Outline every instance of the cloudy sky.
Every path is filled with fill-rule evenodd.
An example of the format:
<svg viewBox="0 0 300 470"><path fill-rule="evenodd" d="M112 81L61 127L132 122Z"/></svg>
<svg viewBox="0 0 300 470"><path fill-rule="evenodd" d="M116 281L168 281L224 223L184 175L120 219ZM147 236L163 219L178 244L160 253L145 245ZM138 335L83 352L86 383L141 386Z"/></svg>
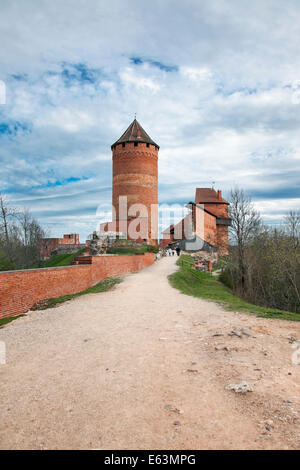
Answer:
<svg viewBox="0 0 300 470"><path fill-rule="evenodd" d="M280 224L283 216L289 209L300 209L300 0L113 0L1 0L0 16L0 88L6 86L6 104L0 104L0 190L6 194L14 205L27 206L53 236L76 231L84 239L106 215L111 203L111 144L125 131L137 112L137 118L149 135L160 145L159 160L159 199L161 203L183 203L193 199L196 186L221 188L225 196L236 185L245 188L268 224Z"/></svg>

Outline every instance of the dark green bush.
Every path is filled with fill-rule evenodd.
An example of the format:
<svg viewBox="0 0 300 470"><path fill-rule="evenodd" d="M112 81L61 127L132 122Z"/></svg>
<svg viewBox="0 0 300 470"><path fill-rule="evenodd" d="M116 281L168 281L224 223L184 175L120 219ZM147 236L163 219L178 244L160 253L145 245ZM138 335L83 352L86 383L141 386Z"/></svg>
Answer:
<svg viewBox="0 0 300 470"><path fill-rule="evenodd" d="M151 253L158 253L159 251L159 247L156 245L150 245L147 247L148 249L147 251Z"/></svg>

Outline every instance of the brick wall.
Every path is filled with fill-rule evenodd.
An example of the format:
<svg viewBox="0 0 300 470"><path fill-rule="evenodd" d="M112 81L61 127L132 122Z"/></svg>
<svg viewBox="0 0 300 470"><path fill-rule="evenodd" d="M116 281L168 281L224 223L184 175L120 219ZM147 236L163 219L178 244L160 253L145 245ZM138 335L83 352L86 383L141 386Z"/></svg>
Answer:
<svg viewBox="0 0 300 470"><path fill-rule="evenodd" d="M79 234L64 234L63 237L64 242L63 240L61 243L74 244L80 244L79 238Z"/></svg>
<svg viewBox="0 0 300 470"><path fill-rule="evenodd" d="M217 233L216 218L206 212L203 212L204 218L204 241L214 246L218 245L217 244Z"/></svg>
<svg viewBox="0 0 300 470"><path fill-rule="evenodd" d="M218 225L217 228L217 242L218 240L219 253L222 255L228 255L229 251L228 250L228 226L222 225Z"/></svg>
<svg viewBox="0 0 300 470"><path fill-rule="evenodd" d="M146 237L140 239L148 238L149 243L156 244L158 235L158 220L157 210L151 209L151 204L158 204L158 171L157 167L158 159L158 150L156 146L141 142L136 145L132 142L116 145L113 150L113 181L112 202L116 211L115 218L119 221L119 196L127 196L128 212L127 216L128 221L137 217L137 213L130 213L130 207L136 204L143 204L146 211L138 216L142 219L141 223L145 222L145 231ZM116 230L124 231L121 227ZM151 227L152 229L152 239L151 236Z"/></svg>
<svg viewBox="0 0 300 470"><path fill-rule="evenodd" d="M24 313L30 309L33 305L39 301L47 298L58 297L69 294L73 294L86 289L96 284L107 277L137 271L149 266L154 262L154 253L145 253L144 255L122 256L108 256L76 258L74 266L14 271L0 272L0 318L12 316Z"/></svg>
<svg viewBox="0 0 300 470"><path fill-rule="evenodd" d="M80 245L79 236L78 234L65 234L64 233L63 238L43 238L40 242L40 254L43 259L47 258L51 256L51 252L58 249L58 247L62 245L66 246L71 245Z"/></svg>
<svg viewBox="0 0 300 470"><path fill-rule="evenodd" d="M215 203L217 204L211 203L204 203L204 208L218 217L228 217L228 205L224 203L225 204L219 203Z"/></svg>
<svg viewBox="0 0 300 470"><path fill-rule="evenodd" d="M206 212L201 208L193 205L193 222L194 220L193 230L199 238L212 245L217 246L217 234L216 217ZM174 235L166 233L163 233L163 238L161 241L161 246L165 246L170 243L175 242L183 238L188 238L188 232L187 232L189 223L191 223L191 214L187 215L187 216L174 226Z"/></svg>

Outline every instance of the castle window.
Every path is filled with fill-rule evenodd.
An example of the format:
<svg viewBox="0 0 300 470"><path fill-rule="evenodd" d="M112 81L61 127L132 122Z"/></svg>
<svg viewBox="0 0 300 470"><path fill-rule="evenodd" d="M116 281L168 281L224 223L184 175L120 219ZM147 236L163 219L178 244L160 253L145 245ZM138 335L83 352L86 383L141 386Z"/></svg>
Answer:
<svg viewBox="0 0 300 470"><path fill-rule="evenodd" d="M125 147L125 143L122 143L122 147L124 148Z"/></svg>
<svg viewBox="0 0 300 470"><path fill-rule="evenodd" d="M138 142L134 142L134 146L137 147L138 146Z"/></svg>
<svg viewBox="0 0 300 470"><path fill-rule="evenodd" d="M146 147L150 148L148 147L150 146L149 143L146 143Z"/></svg>

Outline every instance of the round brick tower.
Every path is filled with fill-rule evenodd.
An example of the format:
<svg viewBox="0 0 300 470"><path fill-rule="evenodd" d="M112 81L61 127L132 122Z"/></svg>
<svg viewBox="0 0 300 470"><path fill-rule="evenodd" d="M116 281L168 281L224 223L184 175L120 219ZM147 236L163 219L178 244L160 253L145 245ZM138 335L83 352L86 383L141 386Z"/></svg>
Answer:
<svg viewBox="0 0 300 470"><path fill-rule="evenodd" d="M157 216L158 192L158 171L157 167L159 146L151 139L135 118L128 128L120 138L111 146L113 162L113 183L112 202L115 209L115 218L119 232L125 224L128 228L128 238L134 238L131 233L131 227L137 227L137 233L142 228L140 237L136 238L137 241L145 240L150 244L157 244L158 223ZM125 212L122 206L122 197L127 196L127 211ZM143 205L142 209L136 205Z"/></svg>

